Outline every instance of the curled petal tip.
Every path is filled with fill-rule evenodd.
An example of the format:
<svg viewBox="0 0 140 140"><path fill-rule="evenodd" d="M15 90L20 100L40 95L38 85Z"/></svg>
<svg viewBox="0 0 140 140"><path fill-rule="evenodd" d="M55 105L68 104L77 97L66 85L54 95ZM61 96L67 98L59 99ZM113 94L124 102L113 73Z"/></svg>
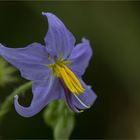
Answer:
<svg viewBox="0 0 140 140"><path fill-rule="evenodd" d="M18 95L15 95L14 98L16 101L18 99Z"/></svg>
<svg viewBox="0 0 140 140"><path fill-rule="evenodd" d="M42 15L46 15L46 12L42 12Z"/></svg>
<svg viewBox="0 0 140 140"><path fill-rule="evenodd" d="M0 47L4 47L3 46L0 42Z"/></svg>
<svg viewBox="0 0 140 140"><path fill-rule="evenodd" d="M82 40L82 42L89 44L90 44L89 40L87 38L83 37Z"/></svg>
<svg viewBox="0 0 140 140"><path fill-rule="evenodd" d="M20 115L23 117L32 117L33 116L31 110L30 112L29 108L24 107L19 104L18 100L18 96L16 95L14 98L14 103L15 109L18 113Z"/></svg>
<svg viewBox="0 0 140 140"><path fill-rule="evenodd" d="M44 16L48 16L53 15L52 13L48 12L42 12L43 17Z"/></svg>

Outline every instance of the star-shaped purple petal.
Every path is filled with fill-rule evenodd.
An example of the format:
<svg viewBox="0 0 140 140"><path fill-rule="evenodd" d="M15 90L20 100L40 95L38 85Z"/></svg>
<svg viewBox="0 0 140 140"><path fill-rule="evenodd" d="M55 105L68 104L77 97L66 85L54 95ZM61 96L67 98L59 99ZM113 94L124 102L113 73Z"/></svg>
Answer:
<svg viewBox="0 0 140 140"><path fill-rule="evenodd" d="M15 48L8 48L0 44L0 55L11 64L20 70L22 77L28 80L31 80L33 85L32 86L33 99L29 107L24 107L19 104L18 100L18 96L15 96L14 102L16 111L22 116L26 117L30 117L36 114L42 110L48 103L54 100L62 99L66 100L70 108L75 112L79 112L80 109L86 109L90 107L94 102L96 98L96 94L85 84L81 77L84 73L87 67L92 56L92 50L89 41L86 39L82 39L82 43L75 46L75 38L69 30L65 26L60 19L59 19L54 15L50 13L44 13L43 11L43 15L47 17L49 26L48 31L45 37L45 41L46 45L44 46L38 43L33 43L27 46L28 47L13 49ZM72 89L73 88L78 91L79 87L83 86L84 92L82 93L72 93L73 89L70 90L68 87L72 85ZM61 78L61 73L63 69L66 75L67 81L63 78ZM75 81L72 81L72 79L67 72L72 73L71 76L75 75L77 77ZM76 80L80 81L76 84L73 84ZM66 66L69 70L65 70ZM81 84L77 87L78 83Z"/></svg>

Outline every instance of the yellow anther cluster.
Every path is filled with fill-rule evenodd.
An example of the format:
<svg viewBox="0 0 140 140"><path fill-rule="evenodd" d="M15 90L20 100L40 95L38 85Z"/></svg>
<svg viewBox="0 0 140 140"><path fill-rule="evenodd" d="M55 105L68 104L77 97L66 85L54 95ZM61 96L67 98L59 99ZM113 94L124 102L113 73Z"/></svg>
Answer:
<svg viewBox="0 0 140 140"><path fill-rule="evenodd" d="M84 92L84 88L82 86L80 82L73 72L67 67L67 63L68 64L70 63L67 61L61 60L63 59L58 59L55 64L49 64L48 67L52 69L53 73L53 75L57 76L58 77L63 80L67 87L72 93L76 94L80 94Z"/></svg>

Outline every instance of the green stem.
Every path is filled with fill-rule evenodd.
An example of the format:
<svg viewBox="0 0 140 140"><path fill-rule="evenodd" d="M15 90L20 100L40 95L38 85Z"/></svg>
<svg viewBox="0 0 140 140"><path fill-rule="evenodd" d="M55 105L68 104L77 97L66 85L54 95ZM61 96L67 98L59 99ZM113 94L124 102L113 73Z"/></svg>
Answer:
<svg viewBox="0 0 140 140"><path fill-rule="evenodd" d="M14 91L7 97L3 103L0 108L0 122L4 117L7 113L8 113L11 108L13 103L13 99L15 95L19 95L26 91L28 89L32 86L32 82L28 82L22 85Z"/></svg>

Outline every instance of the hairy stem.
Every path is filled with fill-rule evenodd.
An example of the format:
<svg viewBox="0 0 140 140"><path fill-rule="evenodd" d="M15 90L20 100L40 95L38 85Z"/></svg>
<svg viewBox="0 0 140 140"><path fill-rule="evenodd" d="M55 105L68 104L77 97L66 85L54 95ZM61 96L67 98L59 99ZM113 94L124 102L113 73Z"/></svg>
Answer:
<svg viewBox="0 0 140 140"><path fill-rule="evenodd" d="M32 86L32 82L28 82L22 85L11 93L5 100L1 106L0 107L0 122L4 117L7 113L8 113L11 108L13 103L13 99L15 95L19 95L26 91L27 90Z"/></svg>

